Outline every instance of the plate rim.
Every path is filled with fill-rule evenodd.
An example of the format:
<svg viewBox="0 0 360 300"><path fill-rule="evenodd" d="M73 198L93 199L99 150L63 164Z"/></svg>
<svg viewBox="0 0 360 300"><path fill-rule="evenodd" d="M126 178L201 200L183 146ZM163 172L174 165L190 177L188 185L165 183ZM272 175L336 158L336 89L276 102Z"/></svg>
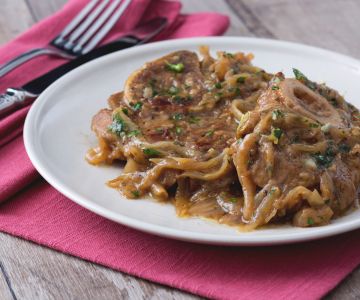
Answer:
<svg viewBox="0 0 360 300"><path fill-rule="evenodd" d="M114 212L86 199L83 196L69 188L52 174L46 170L46 166L42 163L41 158L36 152L36 139L33 135L33 130L42 107L46 102L47 96L61 84L63 80L86 70L86 68L93 68L117 57L118 60L134 53L168 46L173 47L188 43L199 44L205 44L210 41L227 42L231 41L235 43L251 43L255 45L273 46L277 46L313 52L324 55L332 59L351 66L358 65L358 69L360 74L360 60L336 52L321 48L292 42L269 39L249 37L230 37L198 37L161 41L147 44L115 52L96 59L78 67L57 80L47 88L41 94L31 107L28 113L25 121L23 134L25 147L27 153L33 165L44 179L58 191L74 202L98 215L126 226L148 233L163 237L205 244L211 244L233 246L260 246L295 243L319 239L343 233L360 228L360 220L350 220L343 224L330 224L325 226L309 228L305 228L298 232L288 233L275 236L254 236L250 234L239 232L239 235L218 235L206 233L191 232L187 231L163 226L136 219Z"/></svg>

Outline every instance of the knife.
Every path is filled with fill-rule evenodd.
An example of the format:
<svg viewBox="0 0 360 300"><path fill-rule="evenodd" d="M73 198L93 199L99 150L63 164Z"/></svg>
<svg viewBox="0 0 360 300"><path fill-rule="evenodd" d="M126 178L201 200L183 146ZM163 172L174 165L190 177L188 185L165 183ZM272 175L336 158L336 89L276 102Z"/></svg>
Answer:
<svg viewBox="0 0 360 300"><path fill-rule="evenodd" d="M167 19L158 17L150 20L141 24L135 28L127 35L111 43L101 46L50 71L32 80L24 85L20 88L8 88L4 94L0 95L0 117L3 117L7 115L18 108L26 106L32 102L50 85L59 78L70 71L85 63L102 56L116 51L146 43L162 31L167 26Z"/></svg>

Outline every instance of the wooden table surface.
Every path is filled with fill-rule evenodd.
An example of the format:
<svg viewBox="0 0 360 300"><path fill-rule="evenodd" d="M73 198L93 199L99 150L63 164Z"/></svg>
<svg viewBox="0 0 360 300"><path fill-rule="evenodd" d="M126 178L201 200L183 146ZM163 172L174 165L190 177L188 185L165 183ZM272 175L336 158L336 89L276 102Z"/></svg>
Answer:
<svg viewBox="0 0 360 300"><path fill-rule="evenodd" d="M98 265L75 258L6 234L0 233L0 299L191 299L197 299L198 297L173 289L130 276ZM231 26L225 35L240 36L253 36L280 39L299 42L334 50L360 59L360 0L355 0L183 0L183 12L210 11L222 12L230 16ZM59 9L67 0L0 0L0 44L5 43L38 21ZM332 299L360 299L360 266L325 298Z"/></svg>

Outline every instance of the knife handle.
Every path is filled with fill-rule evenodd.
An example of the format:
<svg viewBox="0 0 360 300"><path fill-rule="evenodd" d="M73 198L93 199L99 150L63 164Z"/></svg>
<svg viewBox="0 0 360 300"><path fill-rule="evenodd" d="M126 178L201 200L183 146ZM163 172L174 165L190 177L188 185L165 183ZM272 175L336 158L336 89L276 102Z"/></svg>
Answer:
<svg viewBox="0 0 360 300"><path fill-rule="evenodd" d="M11 112L15 110L16 108L24 106L28 104L34 100L38 95L33 94L26 91L22 89L12 88L8 88L5 93L0 95L0 117L7 115Z"/></svg>

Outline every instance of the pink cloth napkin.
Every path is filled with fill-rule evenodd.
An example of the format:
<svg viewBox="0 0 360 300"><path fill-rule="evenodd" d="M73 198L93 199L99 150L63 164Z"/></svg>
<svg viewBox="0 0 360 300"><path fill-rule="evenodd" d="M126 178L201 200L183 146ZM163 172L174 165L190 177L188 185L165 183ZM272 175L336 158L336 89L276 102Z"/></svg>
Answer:
<svg viewBox="0 0 360 300"><path fill-rule="evenodd" d="M26 155L21 134L23 122L29 108L24 108L0 121L0 200L0 230L78 257L134 275L207 297L221 299L312 299L319 298L330 290L360 263L360 230L320 241L285 246L267 247L226 247L199 245L157 237L128 228L100 217L74 203L56 191L39 176ZM118 24L116 32L110 35L108 40L112 39L133 26L144 16L165 15L169 18L171 25L162 35L161 39L222 34L228 26L228 18L218 14L207 13L188 15L179 15L180 4L176 2L141 0L133 2L122 22ZM27 49L44 44L52 37L79 11L86 1L75 0L69 2L60 12L38 24L24 34L0 49L0 63ZM0 81L0 92L9 86L17 86L65 61L64 60L44 57L33 61Z"/></svg>

